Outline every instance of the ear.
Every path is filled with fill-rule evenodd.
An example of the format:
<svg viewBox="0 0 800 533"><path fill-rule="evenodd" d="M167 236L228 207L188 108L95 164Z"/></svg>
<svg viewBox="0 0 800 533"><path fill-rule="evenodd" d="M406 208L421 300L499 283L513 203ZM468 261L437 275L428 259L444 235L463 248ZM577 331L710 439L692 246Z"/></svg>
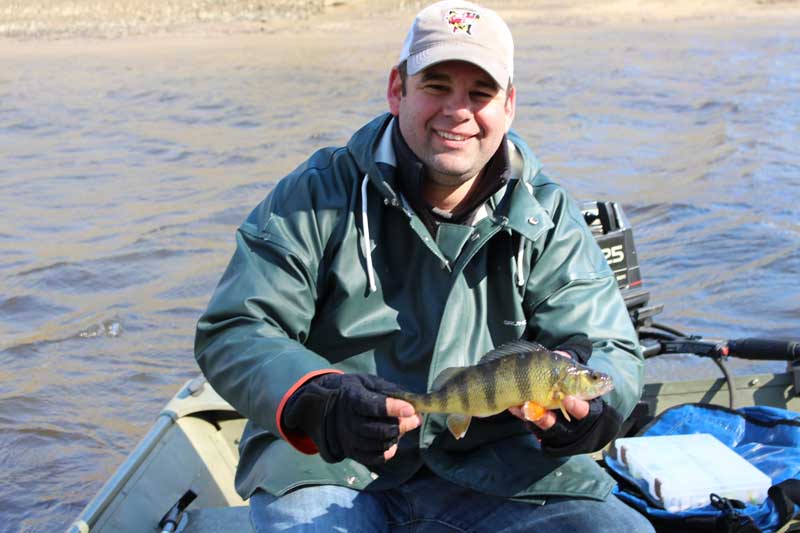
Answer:
<svg viewBox="0 0 800 533"><path fill-rule="evenodd" d="M506 117L506 133L510 128L512 123L515 116L516 92L515 86L512 85L507 95L506 101L504 105L504 109Z"/></svg>
<svg viewBox="0 0 800 533"><path fill-rule="evenodd" d="M392 115L398 116L399 112L400 103L402 96L402 83L398 68L394 67L391 71L389 78L387 90L387 100L389 105L389 109Z"/></svg>

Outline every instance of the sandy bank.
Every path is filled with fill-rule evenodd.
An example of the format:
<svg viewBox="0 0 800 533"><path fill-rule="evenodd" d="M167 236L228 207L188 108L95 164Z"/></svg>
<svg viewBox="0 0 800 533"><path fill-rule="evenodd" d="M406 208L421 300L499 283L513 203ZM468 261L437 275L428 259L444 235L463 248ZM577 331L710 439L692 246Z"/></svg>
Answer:
<svg viewBox="0 0 800 533"><path fill-rule="evenodd" d="M11 1L0 1L0 36L27 38L53 38L83 36L96 37L107 37L208 29L216 31L258 31L261 26L277 21L286 21L306 19L338 3L333 0L93 0L17 0Z"/></svg>
<svg viewBox="0 0 800 533"><path fill-rule="evenodd" d="M232 34L270 32L303 28L333 21L344 23L367 20L377 24L385 17L391 18L399 12L406 12L411 16L424 2L411 0L79 0L0 0L0 36L18 39L55 39L76 37L113 38L135 35L166 34ZM501 11L512 26L515 18L538 21L544 24L574 26L610 23L638 23L692 20L742 20L768 18L782 19L800 17L800 0L596 0L569 0L557 2L550 0L485 0L485 4Z"/></svg>

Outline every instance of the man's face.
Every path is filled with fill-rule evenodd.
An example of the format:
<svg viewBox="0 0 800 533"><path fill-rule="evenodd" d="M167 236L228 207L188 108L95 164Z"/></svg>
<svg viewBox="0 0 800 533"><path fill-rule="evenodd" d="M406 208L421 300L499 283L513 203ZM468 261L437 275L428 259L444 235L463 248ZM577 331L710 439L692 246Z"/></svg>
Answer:
<svg viewBox="0 0 800 533"><path fill-rule="evenodd" d="M388 99L391 113L398 118L400 130L407 144L428 168L428 177L441 187L457 187L477 176L496 151L514 117L515 95L513 87L507 95L487 73L475 65L459 61L450 61L434 65L407 79L406 94L402 95L402 85L397 68L393 69L389 82Z"/></svg>

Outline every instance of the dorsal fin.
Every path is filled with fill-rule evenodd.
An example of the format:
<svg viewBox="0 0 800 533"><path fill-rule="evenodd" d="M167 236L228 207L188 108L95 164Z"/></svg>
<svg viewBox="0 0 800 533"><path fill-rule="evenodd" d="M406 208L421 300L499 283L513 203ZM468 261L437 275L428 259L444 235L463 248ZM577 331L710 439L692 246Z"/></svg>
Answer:
<svg viewBox="0 0 800 533"><path fill-rule="evenodd" d="M431 387L431 391L436 391L442 388L445 383L469 367L448 367L441 371L434 380Z"/></svg>
<svg viewBox="0 0 800 533"><path fill-rule="evenodd" d="M482 356L478 364L485 364L503 357L529 352L548 352L547 348L538 343L524 340L517 340L508 342L494 349Z"/></svg>

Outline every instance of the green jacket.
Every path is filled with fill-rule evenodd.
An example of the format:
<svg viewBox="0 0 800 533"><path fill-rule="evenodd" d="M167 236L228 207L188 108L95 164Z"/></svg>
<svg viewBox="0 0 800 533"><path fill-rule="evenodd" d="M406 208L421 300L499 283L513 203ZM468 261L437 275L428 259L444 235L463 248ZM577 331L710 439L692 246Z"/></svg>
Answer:
<svg viewBox="0 0 800 533"><path fill-rule="evenodd" d="M529 501L541 501L550 494L604 499L614 483L587 455L556 459L541 454L537 440L518 419L506 415L474 420L465 438L456 442L445 428L443 415L426 415L421 428L402 437L397 457L373 471L351 460L329 465L317 455L302 454L279 436L276 417L282 398L296 382L311 372L327 369L377 374L412 391L426 391L444 368L475 364L483 353L508 341L526 338L551 347L577 333L586 333L594 345L590 366L612 375L616 389L604 398L626 417L640 396L642 384L642 353L614 277L579 210L564 190L546 177L529 148L513 132L508 135L518 175L490 199L484 217L472 226L441 224L435 240L408 204L395 191L390 131L391 115L382 115L366 125L344 147L323 149L278 183L236 232L237 248L198 326L195 345L196 359L212 386L250 421L241 443L236 488L245 499L258 487L277 495L308 484L336 484L375 491L398 485L410 477L423 463L440 477L482 492Z"/></svg>

